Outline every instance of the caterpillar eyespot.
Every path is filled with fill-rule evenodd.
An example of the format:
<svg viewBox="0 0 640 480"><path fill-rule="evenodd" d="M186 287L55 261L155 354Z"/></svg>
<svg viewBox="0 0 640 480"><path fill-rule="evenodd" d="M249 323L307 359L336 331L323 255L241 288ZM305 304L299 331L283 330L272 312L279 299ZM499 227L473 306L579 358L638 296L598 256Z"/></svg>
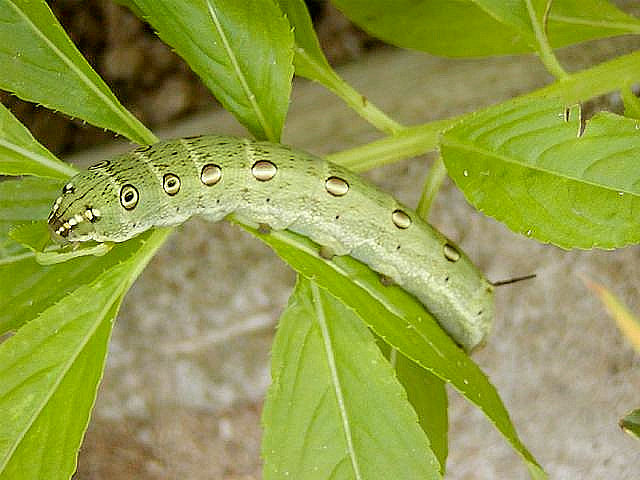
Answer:
<svg viewBox="0 0 640 480"><path fill-rule="evenodd" d="M218 165L212 164L207 164L202 168L200 177L203 184L208 186L212 186L216 184L220 181L222 177L222 173L221 169Z"/></svg>
<svg viewBox="0 0 640 480"><path fill-rule="evenodd" d="M395 225L400 229L405 229L409 228L412 222L410 217L407 213L399 209L397 209L392 212L392 220Z"/></svg>
<svg viewBox="0 0 640 480"><path fill-rule="evenodd" d="M446 259L451 262L456 262L460 259L461 255L459 251L452 245L448 243L445 243L443 247L443 253Z"/></svg>
<svg viewBox="0 0 640 480"><path fill-rule="evenodd" d="M131 184L127 184L122 187L120 194L120 201L122 206L127 210L131 210L135 208L138 202L139 196L138 190Z"/></svg>
<svg viewBox="0 0 640 480"><path fill-rule="evenodd" d="M164 175L163 180L163 188L166 193L171 196L175 195L179 192L180 188L180 179L177 175L169 173Z"/></svg>
<svg viewBox="0 0 640 480"><path fill-rule="evenodd" d="M274 178L277 172L277 168L274 164L269 161L257 161L253 166L251 170L254 177L261 182L265 182L270 180Z"/></svg>
<svg viewBox="0 0 640 480"><path fill-rule="evenodd" d="M96 164L72 178L52 207L48 222L54 239L69 242L123 242L152 227L177 225L194 215L203 215L215 222L234 212L260 227L262 231L286 229L307 236L321 246L318 254L330 261L332 256L348 254L368 265L385 281L390 280L418 298L459 345L469 350L482 343L490 330L493 317L493 288L461 250L411 210L349 170L304 152L281 145L223 136L200 136L158 143Z"/></svg>
<svg viewBox="0 0 640 480"><path fill-rule="evenodd" d="M349 186L348 182L343 179L338 177L332 176L327 179L325 183L325 187L328 193L334 196L339 197L346 195L349 190Z"/></svg>

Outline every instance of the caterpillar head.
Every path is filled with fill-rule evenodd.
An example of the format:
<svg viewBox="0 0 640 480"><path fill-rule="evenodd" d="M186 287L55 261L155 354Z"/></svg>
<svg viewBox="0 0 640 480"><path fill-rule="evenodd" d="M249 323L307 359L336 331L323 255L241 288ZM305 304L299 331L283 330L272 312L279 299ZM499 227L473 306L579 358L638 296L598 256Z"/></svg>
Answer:
<svg viewBox="0 0 640 480"><path fill-rule="evenodd" d="M123 241L137 234L135 219L125 213L134 208L138 203L138 190L131 185L126 185L119 190L119 197L116 183L109 174L113 161L106 160L98 163L71 178L69 182L62 188L62 194L55 200L48 218L48 224L53 240L58 243L79 242L94 240L99 242L110 241Z"/></svg>
<svg viewBox="0 0 640 480"><path fill-rule="evenodd" d="M103 221L104 212L92 201L92 188L80 180L78 174L62 188L62 193L55 201L51 209L48 219L48 224L53 240L59 243L85 241L95 239L96 224Z"/></svg>
<svg viewBox="0 0 640 480"><path fill-rule="evenodd" d="M52 238L58 243L81 242L92 240L99 242L123 242L150 228L153 224L152 216L153 194L143 194L145 189L149 190L156 178L146 181L145 177L146 171L135 168L126 154L112 159L101 161L72 177L62 189L61 195L55 200L48 219L48 223ZM179 188L179 179L166 175L166 181L163 187L167 193Z"/></svg>

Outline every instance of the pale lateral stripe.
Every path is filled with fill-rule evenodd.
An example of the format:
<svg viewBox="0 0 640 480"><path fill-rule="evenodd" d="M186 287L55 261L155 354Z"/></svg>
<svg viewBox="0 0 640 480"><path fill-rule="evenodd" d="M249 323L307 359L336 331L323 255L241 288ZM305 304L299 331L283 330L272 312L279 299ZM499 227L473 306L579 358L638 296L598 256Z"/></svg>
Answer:
<svg viewBox="0 0 640 480"><path fill-rule="evenodd" d="M336 366L335 359L324 313L319 297L318 287L315 283L311 282L311 286L313 301L322 335L324 345L332 381L334 388L342 421L344 431L347 443L347 447L352 466L354 471L355 479L362 480L362 476L360 470L357 457L353 443L352 434L341 385Z"/></svg>

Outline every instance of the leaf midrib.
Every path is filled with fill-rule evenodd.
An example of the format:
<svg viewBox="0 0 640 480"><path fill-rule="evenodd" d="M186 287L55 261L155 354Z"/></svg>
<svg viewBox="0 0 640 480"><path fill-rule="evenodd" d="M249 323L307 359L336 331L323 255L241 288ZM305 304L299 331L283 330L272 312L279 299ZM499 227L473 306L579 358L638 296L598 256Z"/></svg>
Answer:
<svg viewBox="0 0 640 480"><path fill-rule="evenodd" d="M210 0L207 0L207 5L210 15L222 42L224 48L232 64L232 66L240 83L241 87L250 103L267 138L272 141L277 141L261 109L256 100L256 96L249 87L246 77L242 71L224 30L212 5Z"/></svg>
<svg viewBox="0 0 640 480"><path fill-rule="evenodd" d="M499 153L495 151L459 141L456 141L449 138L444 138L441 143L444 146L455 148L465 151L476 153L492 157L509 164L514 165L568 180L613 192L628 194L640 198L640 194L624 188L614 188L610 186L597 183L591 180L582 178L552 170L533 164L525 163L506 155Z"/></svg>
<svg viewBox="0 0 640 480"><path fill-rule="evenodd" d="M35 162L40 165L61 173L67 176L72 176L76 174L77 170L71 166L65 163L47 157L21 147L14 143L8 141L0 137L0 147L3 147L10 151L27 158Z"/></svg>
<svg viewBox="0 0 640 480"><path fill-rule="evenodd" d="M10 4L18 14L32 29L36 34L53 52L57 56L67 65L73 73L77 75L81 82L88 86L90 91L94 93L129 127L135 132L137 132L137 128L131 125L131 118L124 113L123 109L118 107L96 84L89 79L81 69L52 42L49 39L12 0L8 0ZM143 137L149 136L143 132Z"/></svg>
<svg viewBox="0 0 640 480"><path fill-rule="evenodd" d="M343 392L339 377L334 353L323 306L320 297L319 287L314 282L310 282L314 308L321 333L331 378L331 382L333 385L347 445L348 454L351 461L355 479L362 480L357 454L354 445L349 416L346 406Z"/></svg>
<svg viewBox="0 0 640 480"><path fill-rule="evenodd" d="M0 473L2 473L18 447L22 442L27 433L31 428L58 389L60 384L71 369L77 358L84 349L89 341L93 336L118 297L122 295L126 283L121 281L117 286L113 293L105 304L105 306L100 312L92 326L79 344L75 351L69 356L69 360L64 362L61 370L62 374L58 377L43 399L39 407L31 417L30 421L26 424L24 429L17 438L12 447L0 464Z"/></svg>
<svg viewBox="0 0 640 480"><path fill-rule="evenodd" d="M590 20L578 17L572 17L551 13L549 14L549 20L559 23L564 23L574 25L581 25L606 28L617 29L628 31L640 32L640 26L636 24L622 22Z"/></svg>

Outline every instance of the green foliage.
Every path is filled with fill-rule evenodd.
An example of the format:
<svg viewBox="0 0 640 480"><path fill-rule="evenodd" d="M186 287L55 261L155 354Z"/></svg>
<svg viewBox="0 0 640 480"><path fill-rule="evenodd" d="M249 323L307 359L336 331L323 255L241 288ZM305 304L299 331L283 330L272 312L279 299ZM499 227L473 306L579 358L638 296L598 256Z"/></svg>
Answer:
<svg viewBox="0 0 640 480"><path fill-rule="evenodd" d="M439 326L436 321L417 300L397 286L382 286L377 274L353 258L346 256L333 258L330 262L317 256L318 247L306 238L287 231L273 232L267 235L260 234L255 230L245 227L267 244L284 260L300 274L326 290L337 299L352 309L384 341L417 364L453 386L471 402L478 406L532 468L542 472L535 460L520 441L503 404L495 389L481 370L453 341Z"/></svg>
<svg viewBox="0 0 640 480"><path fill-rule="evenodd" d="M14 0L0 0L0 63L2 67L0 78L0 89L14 93L19 97L85 120L94 125L112 130L140 143L153 143L156 137L120 104L107 86L89 65L68 37L44 1ZM2 172L13 174L17 172Z"/></svg>
<svg viewBox="0 0 640 480"><path fill-rule="evenodd" d="M541 19L547 0L462 0L458 1L440 0L421 1L407 0L331 0L334 4L354 22L373 35L397 46L425 51L433 54L455 57L474 57L539 51L539 39L534 27L530 7L535 13L534 18ZM551 45L558 47L603 37L640 32L640 20L623 13L605 0L554 0L549 16L548 29Z"/></svg>
<svg viewBox="0 0 640 480"><path fill-rule="evenodd" d="M0 174L13 175L26 175L26 174L63 179L75 173L75 169L69 165L59 160L35 140L31 133L0 103Z"/></svg>
<svg viewBox="0 0 640 480"><path fill-rule="evenodd" d="M91 283L79 287L57 303L51 305L4 343L0 349L0 409L3 413L3 420L0 424L0 479L14 480L21 478L69 478L75 469L76 452L87 424L104 364L110 332L121 301L125 292L155 250L151 241L136 256L109 269Z"/></svg>
<svg viewBox="0 0 640 480"><path fill-rule="evenodd" d="M621 89L621 93L625 108L624 113L626 117L632 118L640 120L640 98L634 94L629 84L627 86Z"/></svg>
<svg viewBox="0 0 640 480"><path fill-rule="evenodd" d="M376 345L374 338L358 316L330 294L307 279L299 279L298 284L280 321L272 353L272 381L263 412L264 436L265 479L294 478L440 479L438 462L429 447L429 440L420 427L415 413L406 401L406 397L391 368Z"/></svg>
<svg viewBox="0 0 640 480"><path fill-rule="evenodd" d="M440 464L440 472L444 475L446 467L446 461L448 453L448 399L445 382L395 350L389 354L391 363L394 367L398 380L406 391L407 397L418 417L420 425L427 435L431 442L431 448Z"/></svg>
<svg viewBox="0 0 640 480"><path fill-rule="evenodd" d="M638 155L637 101L628 87L640 77L640 51L567 75L550 48L594 38L640 32L640 23L603 0L556 0L548 13L546 0L432 2L336 0L336 5L367 30L393 44L451 56L479 56L533 51L560 81L517 99L470 114L406 128L380 111L334 72L323 55L303 0L201 0L190 2L119 0L152 25L185 60L229 111L257 137L278 140L285 122L293 70L324 85L388 137L332 155L332 159L359 171L435 149L439 141L446 170L475 206L517 231L567 248L614 247L638 242ZM451 384L490 419L527 464L534 479L545 474L520 441L503 404L487 377L452 341L417 301L397 287L383 287L375 273L349 257L321 260L312 242L286 231L264 236L255 232L301 275L276 337L272 367L274 378L263 416L265 477L327 478L328 472L342 478L438 478L444 473L447 453L447 402L445 383ZM96 256L80 250L81 257L45 266L36 260L61 261L71 252L33 252L42 246L44 220L65 179L76 171L44 149L6 109L0 107L0 174L31 176L0 182L0 279L0 307L0 335L15 331L0 346L0 479L68 479L72 473L102 372L111 327L126 291L172 230L154 230ZM43 0L0 0L0 89L147 144L157 139L120 104L76 49ZM565 120L565 107L622 88L628 119L606 113L595 116L578 138L580 122L574 106ZM435 167L427 183L421 213L426 216L444 171ZM632 413L622 427L633 432L637 423ZM369 330L378 335L380 350Z"/></svg>
<svg viewBox="0 0 640 480"><path fill-rule="evenodd" d="M288 106L293 72L293 33L282 13L271 0L249 0L241 2L233 0L200 0L189 2L178 2L167 0L131 0L166 43L170 45L184 58L226 109L233 113L242 124L257 138L279 141Z"/></svg>
<svg viewBox="0 0 640 480"><path fill-rule="evenodd" d="M636 167L640 144L639 125L637 121L608 113L600 113L587 122L585 130L581 132L579 108L567 109L560 101L522 101L508 102L468 118L445 133L441 141L441 150L448 173L476 208L503 222L516 232L566 248L613 248L640 242L640 225L637 220L640 209L640 174Z"/></svg>

